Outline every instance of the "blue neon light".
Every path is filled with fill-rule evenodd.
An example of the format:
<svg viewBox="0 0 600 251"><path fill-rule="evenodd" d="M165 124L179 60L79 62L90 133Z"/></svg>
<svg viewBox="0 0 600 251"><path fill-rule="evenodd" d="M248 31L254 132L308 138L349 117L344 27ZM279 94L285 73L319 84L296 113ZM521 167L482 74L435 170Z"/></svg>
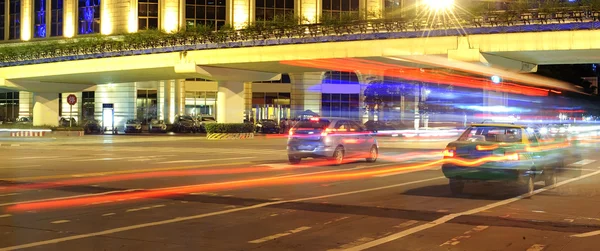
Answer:
<svg viewBox="0 0 600 251"><path fill-rule="evenodd" d="M36 25L36 29L35 31L36 37L46 37L46 12L44 4L45 4L45 0L39 1L40 5L38 7L37 16L38 24Z"/></svg>
<svg viewBox="0 0 600 251"><path fill-rule="evenodd" d="M95 8L100 5L100 0L95 1L93 0L86 0L84 1L79 1L80 7L80 14L79 18L80 22L79 33L82 34L89 34L94 33L94 20L96 12ZM82 2L85 6L81 6Z"/></svg>

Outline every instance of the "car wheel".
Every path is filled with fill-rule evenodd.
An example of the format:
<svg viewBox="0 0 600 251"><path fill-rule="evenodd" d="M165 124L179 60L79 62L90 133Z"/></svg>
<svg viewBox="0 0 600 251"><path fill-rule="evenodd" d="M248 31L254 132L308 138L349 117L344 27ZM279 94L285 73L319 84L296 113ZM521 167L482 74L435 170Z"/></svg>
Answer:
<svg viewBox="0 0 600 251"><path fill-rule="evenodd" d="M553 170L551 171L547 171L544 178L545 184L545 186L551 186L555 185L558 181L558 178L555 171Z"/></svg>
<svg viewBox="0 0 600 251"><path fill-rule="evenodd" d="M378 150L376 146L372 146L369 152L369 157L366 158L366 161L371 163L376 161L378 157Z"/></svg>
<svg viewBox="0 0 600 251"><path fill-rule="evenodd" d="M301 158L294 156L288 156L288 157L290 164L296 164L300 163L301 159Z"/></svg>
<svg viewBox="0 0 600 251"><path fill-rule="evenodd" d="M449 179L449 186L451 193L455 195L462 194L462 193L464 189L464 182L460 180L454 179Z"/></svg>
<svg viewBox="0 0 600 251"><path fill-rule="evenodd" d="M533 176L529 175L527 177L523 177L523 180L520 182L519 191L520 189L519 193L523 195L528 196L532 195L533 192L535 187L534 188L534 183Z"/></svg>
<svg viewBox="0 0 600 251"><path fill-rule="evenodd" d="M343 147L337 147L334 152L333 157L334 163L335 165L339 165L343 163L344 159L344 151Z"/></svg>

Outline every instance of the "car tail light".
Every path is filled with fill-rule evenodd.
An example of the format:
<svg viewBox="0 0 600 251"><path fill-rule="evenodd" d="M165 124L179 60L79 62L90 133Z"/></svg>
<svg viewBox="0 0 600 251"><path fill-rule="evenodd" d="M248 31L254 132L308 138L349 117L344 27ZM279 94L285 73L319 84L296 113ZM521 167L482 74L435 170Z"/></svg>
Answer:
<svg viewBox="0 0 600 251"><path fill-rule="evenodd" d="M451 147L447 147L443 152L443 157L446 158L451 158L455 157L455 151L456 149Z"/></svg>
<svg viewBox="0 0 600 251"><path fill-rule="evenodd" d="M505 153L505 158L506 156L507 160L516 161L520 159L519 154L517 153Z"/></svg>
<svg viewBox="0 0 600 251"><path fill-rule="evenodd" d="M292 136L293 135L295 130L294 129L290 129L289 131L289 135Z"/></svg>
<svg viewBox="0 0 600 251"><path fill-rule="evenodd" d="M333 133L337 130L328 128L324 130L321 134L322 137L332 134L335 134Z"/></svg>

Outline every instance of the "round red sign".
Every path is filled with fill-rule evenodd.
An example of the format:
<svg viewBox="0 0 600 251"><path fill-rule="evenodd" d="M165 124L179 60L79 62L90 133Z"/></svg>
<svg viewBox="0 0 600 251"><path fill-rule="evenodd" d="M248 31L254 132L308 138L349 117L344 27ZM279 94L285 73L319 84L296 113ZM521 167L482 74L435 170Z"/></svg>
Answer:
<svg viewBox="0 0 600 251"><path fill-rule="evenodd" d="M77 102L77 97L75 95L71 94L67 97L67 101L69 105L75 105Z"/></svg>

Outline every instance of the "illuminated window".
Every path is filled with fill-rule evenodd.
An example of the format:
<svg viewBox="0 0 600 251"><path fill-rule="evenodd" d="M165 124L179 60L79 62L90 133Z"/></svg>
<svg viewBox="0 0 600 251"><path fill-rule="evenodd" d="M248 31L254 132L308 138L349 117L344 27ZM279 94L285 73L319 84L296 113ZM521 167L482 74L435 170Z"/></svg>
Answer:
<svg viewBox="0 0 600 251"><path fill-rule="evenodd" d="M63 1L65 0L51 0L51 29L50 36L62 36L63 34Z"/></svg>
<svg viewBox="0 0 600 251"><path fill-rule="evenodd" d="M358 14L359 4L359 0L322 0L322 16L325 18L330 18L337 19L341 17L342 13L349 14Z"/></svg>
<svg viewBox="0 0 600 251"><path fill-rule="evenodd" d="M153 119L158 119L158 94L157 90L143 90L137 89L137 101L136 105L137 111L137 117L135 117L145 125Z"/></svg>
<svg viewBox="0 0 600 251"><path fill-rule="evenodd" d="M10 0L9 3L9 39L20 39L20 24L21 26L20 20L21 14L20 16L21 8L21 1L19 0Z"/></svg>
<svg viewBox="0 0 600 251"><path fill-rule="evenodd" d="M185 101L185 115L196 116L202 115L215 117L216 113L215 114L216 108L217 92L193 91L195 92L186 92Z"/></svg>
<svg viewBox="0 0 600 251"><path fill-rule="evenodd" d="M385 0L385 16L389 18L398 18L402 16L401 10L402 6L402 0Z"/></svg>
<svg viewBox="0 0 600 251"><path fill-rule="evenodd" d="M100 32L100 0L78 0L78 17L79 25L78 34L91 34Z"/></svg>
<svg viewBox="0 0 600 251"><path fill-rule="evenodd" d="M287 19L293 18L294 14L294 0L256 0L256 14L255 19L257 22L264 21L272 21L275 19L279 21Z"/></svg>
<svg viewBox="0 0 600 251"><path fill-rule="evenodd" d="M160 26L158 24L159 9L159 5L158 0L138 0L138 26L140 30L147 29L156 29Z"/></svg>
<svg viewBox="0 0 600 251"><path fill-rule="evenodd" d="M360 115L359 94L346 94L326 93L322 93L322 115L325 117L340 117L357 119Z"/></svg>
<svg viewBox="0 0 600 251"><path fill-rule="evenodd" d="M6 121L6 122L10 121L14 122L19 116L19 92L8 92L6 93L0 93L0 121Z"/></svg>
<svg viewBox="0 0 600 251"><path fill-rule="evenodd" d="M325 74L322 81L323 84L359 84L359 80L357 75L353 72L330 71L329 71L325 73Z"/></svg>
<svg viewBox="0 0 600 251"><path fill-rule="evenodd" d="M186 8L185 12L186 24L189 27L200 26L204 25L205 26L212 27L216 30L225 25L226 15L226 0L186 0Z"/></svg>
<svg viewBox="0 0 600 251"><path fill-rule="evenodd" d="M249 117L255 121L259 121L263 119L272 119L276 120L290 117L290 112L291 94L288 92L282 93L270 92L272 93L256 92L252 92L252 112Z"/></svg>
<svg viewBox="0 0 600 251"><path fill-rule="evenodd" d="M5 26L6 8L6 2L4 1L0 1L0 40L4 40L5 38Z"/></svg>
<svg viewBox="0 0 600 251"><path fill-rule="evenodd" d="M46 16L47 11L46 0L34 0L34 9L35 13L34 18L34 37L37 38L42 38L46 37L47 28L46 23Z"/></svg>

